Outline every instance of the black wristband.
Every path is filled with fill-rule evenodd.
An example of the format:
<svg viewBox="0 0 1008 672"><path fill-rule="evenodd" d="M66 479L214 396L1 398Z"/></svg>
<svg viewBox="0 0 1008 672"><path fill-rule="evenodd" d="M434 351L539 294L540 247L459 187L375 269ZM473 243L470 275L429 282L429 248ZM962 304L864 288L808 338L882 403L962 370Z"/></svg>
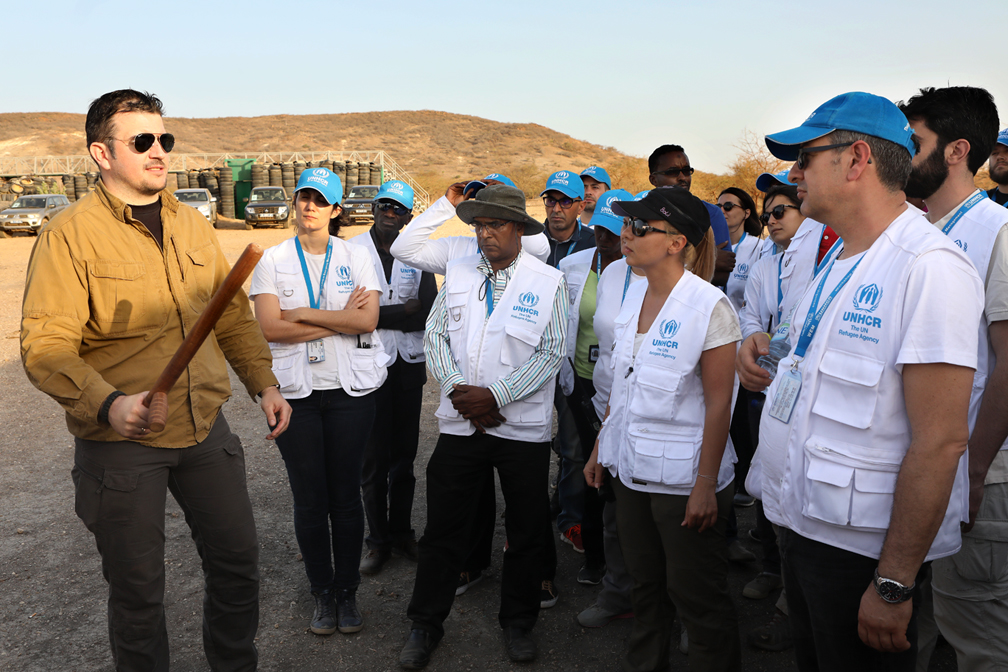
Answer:
<svg viewBox="0 0 1008 672"><path fill-rule="evenodd" d="M113 402L119 397L126 396L125 393L117 390L111 393L104 401L98 411L97 417L99 424L109 424L108 415Z"/></svg>

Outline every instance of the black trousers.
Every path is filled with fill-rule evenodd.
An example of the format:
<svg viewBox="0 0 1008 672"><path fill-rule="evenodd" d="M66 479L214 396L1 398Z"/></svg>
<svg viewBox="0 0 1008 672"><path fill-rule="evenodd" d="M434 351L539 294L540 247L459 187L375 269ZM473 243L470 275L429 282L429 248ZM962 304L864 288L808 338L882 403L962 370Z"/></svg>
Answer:
<svg viewBox="0 0 1008 672"><path fill-rule="evenodd" d="M915 580L912 615L906 634L911 646L906 652L884 653L865 645L858 636L858 615L862 596L873 580L878 560L811 540L781 526L779 537L783 576L798 669L803 672L862 670L875 672L888 671L913 672L916 668L917 644L917 617L921 597L920 585L931 563L923 564Z"/></svg>
<svg viewBox="0 0 1008 672"><path fill-rule="evenodd" d="M577 376L573 392L566 399L576 426L584 453L582 463L587 462L598 436L597 426L601 425L591 401L596 392L592 380ZM596 488L584 486L584 506L581 527L582 540L585 552L585 564L591 568L600 568L605 565L605 559L603 543L603 524L602 519L604 502L600 497ZM584 479L583 474L578 474L579 478Z"/></svg>
<svg viewBox="0 0 1008 672"><path fill-rule="evenodd" d="M469 436L441 435L427 466L427 525L419 543L419 559L414 589L406 614L416 628L426 630L439 639L443 634L443 622L450 612L463 563L471 550L477 515L476 501L483 489L493 486L487 482L487 466L496 467L507 507L506 526L509 550L504 554L499 619L502 627L532 628L538 618L543 548L543 529L549 522L545 499L548 484L549 444L524 442L477 433Z"/></svg>
<svg viewBox="0 0 1008 672"><path fill-rule="evenodd" d="M411 517L415 487L414 462L418 447L423 386L426 376L422 370L417 376L415 369L424 369L424 364L407 363L401 357L388 367L388 379L374 394L376 406L375 419L364 455L362 482L362 493L369 533L365 540L369 548L387 550L414 538Z"/></svg>
<svg viewBox="0 0 1008 672"><path fill-rule="evenodd" d="M169 642L163 604L165 584L164 554L166 493L170 491L182 509L200 557L205 578L203 636L205 654L212 671L255 670L258 661L254 642L259 620L258 543L251 504L246 487L244 454L239 438L232 433L223 415L219 415L208 436L200 443L184 449L154 448L130 441L104 442L75 439L75 462L72 475L76 490L76 513L94 535L102 563L102 572L109 586L108 607L109 638L116 670L161 671L169 670Z"/></svg>

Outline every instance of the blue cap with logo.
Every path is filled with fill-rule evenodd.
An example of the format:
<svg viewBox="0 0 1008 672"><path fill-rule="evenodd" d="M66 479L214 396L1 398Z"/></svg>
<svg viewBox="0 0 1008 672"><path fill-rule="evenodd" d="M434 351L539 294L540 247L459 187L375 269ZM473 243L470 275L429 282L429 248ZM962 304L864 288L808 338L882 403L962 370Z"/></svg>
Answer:
<svg viewBox="0 0 1008 672"><path fill-rule="evenodd" d="M294 193L307 188L313 189L321 193L329 205L341 204L343 196L343 188L340 178L327 168L321 167L303 170L296 186Z"/></svg>
<svg viewBox="0 0 1008 672"><path fill-rule="evenodd" d="M589 177L597 181L606 185L607 189L612 190L612 182L607 172L602 168L598 166L590 166L580 173L580 177Z"/></svg>
<svg viewBox="0 0 1008 672"><path fill-rule="evenodd" d="M639 201L643 199L651 190L650 189L646 189L639 192L635 195L634 194L633 200L635 201Z"/></svg>
<svg viewBox="0 0 1008 672"><path fill-rule="evenodd" d="M623 217L614 213L612 206L612 201L628 201L637 200L627 191L622 189L608 190L599 197L591 221L592 226L602 226L615 235L620 236L623 224Z"/></svg>
<svg viewBox="0 0 1008 672"><path fill-rule="evenodd" d="M561 171L553 172L548 179L546 186L539 196L543 196L550 191L558 191L562 193L566 196L573 199L583 199L585 194L584 185L578 174L571 171Z"/></svg>
<svg viewBox="0 0 1008 672"><path fill-rule="evenodd" d="M413 209L414 199L414 191L409 185L402 181L397 180L393 180L383 184L373 201L386 200L391 200L411 210Z"/></svg>
<svg viewBox="0 0 1008 672"><path fill-rule="evenodd" d="M776 173L763 173L756 179L756 188L760 191L766 193L773 187L782 185L787 186L791 185L788 179L790 169L786 169Z"/></svg>
<svg viewBox="0 0 1008 672"><path fill-rule="evenodd" d="M487 186L489 181L493 181L516 189L517 187L513 180L504 175L495 173L491 173L480 180L473 180L467 183L463 189L463 194L468 198L471 192L474 194Z"/></svg>
<svg viewBox="0 0 1008 672"><path fill-rule="evenodd" d="M997 137L997 143L1008 146L1008 128L1007 128L1000 131Z"/></svg>
<svg viewBox="0 0 1008 672"><path fill-rule="evenodd" d="M890 141L907 149L912 158L917 151L912 140L913 131L903 112L888 99L864 92L852 92L837 96L820 106L798 127L766 136L765 141L771 153L781 160L794 161L798 158L800 145L824 136L837 130L842 130L861 133Z"/></svg>

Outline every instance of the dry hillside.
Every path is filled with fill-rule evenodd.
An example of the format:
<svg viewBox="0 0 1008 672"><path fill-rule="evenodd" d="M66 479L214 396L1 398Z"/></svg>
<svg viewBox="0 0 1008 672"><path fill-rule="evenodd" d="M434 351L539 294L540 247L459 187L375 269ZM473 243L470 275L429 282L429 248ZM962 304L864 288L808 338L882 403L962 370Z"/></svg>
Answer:
<svg viewBox="0 0 1008 672"><path fill-rule="evenodd" d="M335 150L384 150L433 193L441 193L450 182L495 172L507 174L531 195L536 194L550 172L561 169L580 170L592 164L604 165L617 185L633 191L648 188L646 162L614 150L577 139L536 124L501 123L477 117L433 111L400 111L319 115L284 115L198 119L166 117L165 126L177 137L176 151L192 153ZM84 114L61 113L0 113L0 156L74 155L85 154ZM674 143L675 137L660 140Z"/></svg>

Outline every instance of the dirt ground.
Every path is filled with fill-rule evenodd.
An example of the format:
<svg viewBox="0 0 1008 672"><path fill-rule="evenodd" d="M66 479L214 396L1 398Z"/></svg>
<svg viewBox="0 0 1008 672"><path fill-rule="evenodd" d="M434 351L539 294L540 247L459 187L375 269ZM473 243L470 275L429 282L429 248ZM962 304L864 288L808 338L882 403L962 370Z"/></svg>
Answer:
<svg viewBox="0 0 1008 672"><path fill-rule="evenodd" d="M105 604L107 593L93 539L74 513L74 494L70 475L74 448L58 405L29 384L20 364L18 334L24 275L34 238L18 236L0 240L0 491L0 670L111 670ZM359 634L316 637L307 628L313 605L293 532L292 502L283 463L274 445L262 439L268 431L257 405L246 396L232 372L233 397L223 411L245 446L249 484L261 545L261 616L257 642L262 670L393 670L410 625L404 616L415 576L415 565L395 557L378 577L364 577L357 596L366 626ZM576 613L593 603L598 588L581 586L574 580L582 558L558 541L560 600L555 608L542 611L534 633L540 656L526 670L618 670L633 623L628 619L597 630L585 630L575 622ZM428 670L502 670L516 668L504 655L497 618L503 521L498 521L494 559L489 578L458 599L446 624L446 634ZM201 639L202 578L199 561L177 504L170 497L166 515L166 607L174 670L207 670ZM414 522L419 535L425 523L425 466L436 442L436 386L431 382L425 391ZM741 597L741 589L760 569L755 564L731 568L730 583L743 634L770 618L774 599L755 602ZM232 263L250 240L270 247L290 235L291 231L262 229L246 232L239 222L226 222L216 234ZM744 670L795 670L792 654L759 652L743 644ZM742 542L755 553L760 550L744 533L754 525L754 509L738 509ZM954 654L946 645L937 650L931 669L955 670ZM672 670L687 670L687 658L673 650ZM461 233L465 226L455 220L443 233Z"/></svg>

